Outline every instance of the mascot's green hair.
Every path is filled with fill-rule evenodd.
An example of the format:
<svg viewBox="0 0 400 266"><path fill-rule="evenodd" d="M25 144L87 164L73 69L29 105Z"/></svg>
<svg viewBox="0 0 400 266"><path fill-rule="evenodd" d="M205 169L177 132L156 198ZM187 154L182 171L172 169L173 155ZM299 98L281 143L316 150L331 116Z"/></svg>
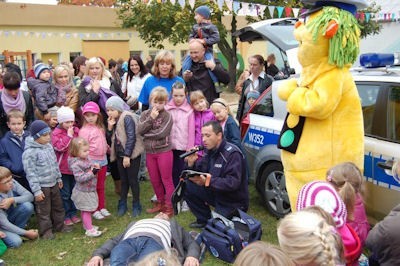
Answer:
<svg viewBox="0 0 400 266"><path fill-rule="evenodd" d="M329 41L329 48L328 63L331 64L336 65L341 68L346 65L354 63L359 53L359 47L360 27L354 15L347 11L334 7L327 6L323 8L323 13L305 25L312 32L314 43L319 36L318 35L325 32L330 21L336 21L339 27L336 33Z"/></svg>

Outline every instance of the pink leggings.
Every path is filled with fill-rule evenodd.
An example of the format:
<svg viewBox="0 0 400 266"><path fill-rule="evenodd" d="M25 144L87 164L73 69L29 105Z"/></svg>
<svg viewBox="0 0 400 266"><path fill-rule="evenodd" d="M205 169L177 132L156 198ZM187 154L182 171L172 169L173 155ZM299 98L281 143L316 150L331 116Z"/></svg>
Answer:
<svg viewBox="0 0 400 266"><path fill-rule="evenodd" d="M100 210L105 208L105 184L107 169L107 165L102 167L101 168L97 174L97 184L96 188L98 196L98 206L97 210Z"/></svg>
<svg viewBox="0 0 400 266"><path fill-rule="evenodd" d="M81 216L84 230L91 230L93 228L92 221L92 212L86 211L81 211Z"/></svg>
<svg viewBox="0 0 400 266"><path fill-rule="evenodd" d="M148 169L150 180L152 184L155 193L159 202L164 203L169 207L172 207L171 197L174 190L174 186L172 178L173 155L172 151L163 152L154 154L146 153L146 164Z"/></svg>

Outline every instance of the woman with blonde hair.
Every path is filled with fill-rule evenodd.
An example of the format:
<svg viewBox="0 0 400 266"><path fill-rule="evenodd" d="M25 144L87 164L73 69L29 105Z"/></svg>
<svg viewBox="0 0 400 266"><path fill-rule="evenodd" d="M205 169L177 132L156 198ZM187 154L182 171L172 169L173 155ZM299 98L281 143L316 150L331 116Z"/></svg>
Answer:
<svg viewBox="0 0 400 266"><path fill-rule="evenodd" d="M77 109L79 100L78 95L78 91L73 82L73 78L70 67L64 64L60 64L54 68L53 73L53 81L56 88L58 92L56 105L59 107L63 106L67 106L71 108L75 112Z"/></svg>
<svg viewBox="0 0 400 266"><path fill-rule="evenodd" d="M155 87L160 86L165 88L170 96L172 85L177 81L185 84L184 80L176 75L176 67L174 55L169 51L165 50L161 50L155 57L154 64L152 70L153 76L147 78L143 86L138 99L139 102L142 103L142 111L149 109L149 97L152 91Z"/></svg>
<svg viewBox="0 0 400 266"><path fill-rule="evenodd" d="M316 213L304 210L289 214L279 223L277 232L279 243L281 248L296 265L320 265L329 266L344 265L344 261L343 246L340 235L336 231L335 227L328 224L321 216Z"/></svg>
<svg viewBox="0 0 400 266"><path fill-rule="evenodd" d="M257 241L252 243L243 249L238 255L233 265L234 266L262 265L277 266L294 266L294 264L288 257L280 248L270 244L261 241Z"/></svg>

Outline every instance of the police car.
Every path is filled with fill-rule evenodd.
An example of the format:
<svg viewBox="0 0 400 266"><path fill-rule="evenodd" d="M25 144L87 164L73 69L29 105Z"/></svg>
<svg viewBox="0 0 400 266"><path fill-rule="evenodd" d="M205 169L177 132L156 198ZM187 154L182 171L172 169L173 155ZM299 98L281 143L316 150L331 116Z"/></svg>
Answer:
<svg viewBox="0 0 400 266"><path fill-rule="evenodd" d="M368 215L372 223L382 219L396 205L400 202L400 179L392 174L392 166L394 161L400 158L400 68L385 66L394 64L395 59L394 55L383 55L371 54L360 57L365 67L351 69L362 103L365 134L365 155L364 174L366 182L366 189L364 197ZM259 97L241 123L242 142L245 149L250 169L250 175L263 198L269 212L277 217L282 217L290 212L290 205L285 185L285 178L280 156L280 151L276 146L286 113L286 103L277 97L277 89L281 81L274 81L272 88L273 113L266 113L266 91ZM287 70L294 64L289 62L297 49L293 43L294 37L290 39L284 34L286 46L278 46L278 42L270 37L279 37L279 34L274 35L269 32L276 30L282 32L293 31L293 26L295 19L277 19L258 22L240 30L235 34L243 41L266 40L279 49L284 63L280 66ZM298 63L294 62L296 73L300 73L298 69Z"/></svg>

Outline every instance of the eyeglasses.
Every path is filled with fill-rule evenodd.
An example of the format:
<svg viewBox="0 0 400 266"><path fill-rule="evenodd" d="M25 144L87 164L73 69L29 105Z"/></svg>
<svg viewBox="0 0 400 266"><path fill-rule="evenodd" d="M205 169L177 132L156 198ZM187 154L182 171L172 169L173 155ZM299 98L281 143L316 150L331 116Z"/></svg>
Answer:
<svg viewBox="0 0 400 266"><path fill-rule="evenodd" d="M5 184L12 183L13 182L13 178L11 176L11 178L5 181L1 182L0 183L1 184Z"/></svg>

